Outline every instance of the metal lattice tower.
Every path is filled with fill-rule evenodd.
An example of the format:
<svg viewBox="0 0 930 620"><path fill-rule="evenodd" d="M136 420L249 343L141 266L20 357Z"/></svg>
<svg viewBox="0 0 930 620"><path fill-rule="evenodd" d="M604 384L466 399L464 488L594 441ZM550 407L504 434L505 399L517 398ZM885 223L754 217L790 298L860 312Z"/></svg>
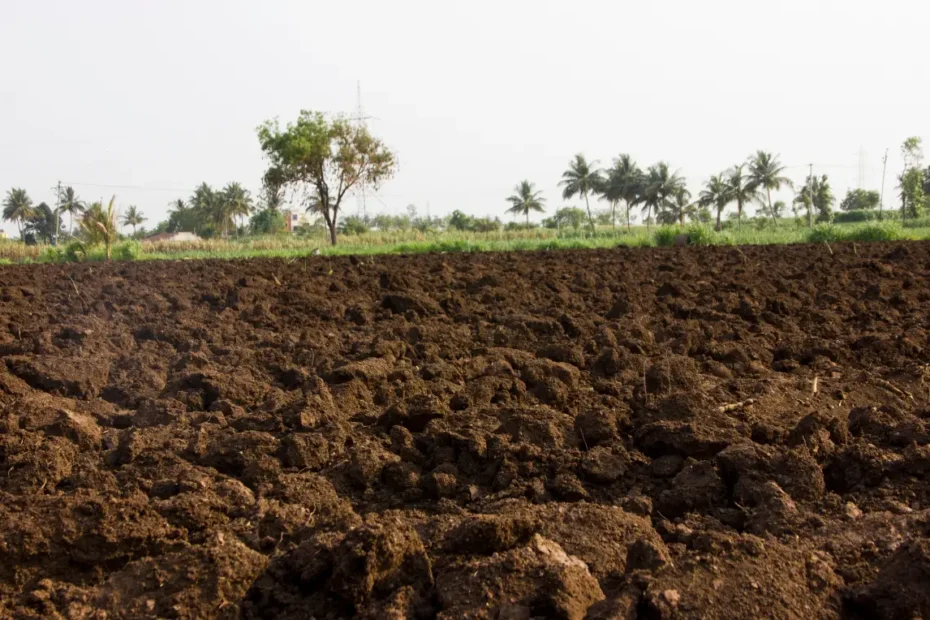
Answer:
<svg viewBox="0 0 930 620"><path fill-rule="evenodd" d="M367 221L366 185L362 179L357 186L356 194L358 206L358 215ZM366 128L366 118L363 112L361 96L361 90L360 81L357 81L357 103L354 120L359 128Z"/></svg>

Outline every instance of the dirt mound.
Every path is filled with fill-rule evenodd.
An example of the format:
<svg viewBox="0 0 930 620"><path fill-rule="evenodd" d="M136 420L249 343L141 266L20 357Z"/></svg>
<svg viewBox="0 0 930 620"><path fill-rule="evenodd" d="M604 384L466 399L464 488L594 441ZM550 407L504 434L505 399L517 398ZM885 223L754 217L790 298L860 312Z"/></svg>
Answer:
<svg viewBox="0 0 930 620"><path fill-rule="evenodd" d="M930 244L763 248L706 248L392 257L0 267L0 592L0 615L13 617L622 618L806 617L885 618L928 616L930 516L929 280Z"/></svg>

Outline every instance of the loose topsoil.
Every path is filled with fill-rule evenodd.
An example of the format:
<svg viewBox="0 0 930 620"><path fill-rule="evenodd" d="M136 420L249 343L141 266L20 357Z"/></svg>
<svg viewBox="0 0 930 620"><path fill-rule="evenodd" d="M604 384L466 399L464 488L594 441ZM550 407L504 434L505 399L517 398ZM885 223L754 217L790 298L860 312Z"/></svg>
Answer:
<svg viewBox="0 0 930 620"><path fill-rule="evenodd" d="M595 251L327 259L124 263L0 268L0 615L15 617L342 618L891 618L930 617L930 314L930 244Z"/></svg>

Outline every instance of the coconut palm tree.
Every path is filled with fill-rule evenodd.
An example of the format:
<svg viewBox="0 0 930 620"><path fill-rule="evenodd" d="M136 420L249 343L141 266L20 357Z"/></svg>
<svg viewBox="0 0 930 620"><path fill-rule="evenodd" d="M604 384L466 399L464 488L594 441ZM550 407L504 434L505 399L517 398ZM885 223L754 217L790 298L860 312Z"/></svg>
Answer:
<svg viewBox="0 0 930 620"><path fill-rule="evenodd" d="M732 202L730 187L728 181L723 174L712 176L707 182L704 189L699 193L699 204L702 206L715 209L716 213L716 221L715 230L721 230L721 216L728 204Z"/></svg>
<svg viewBox="0 0 930 620"><path fill-rule="evenodd" d="M686 216L690 218L696 214L696 205L691 202L691 194L685 187L679 186L671 197L666 199L662 204L657 218L660 223L665 224L672 224L677 223L683 227Z"/></svg>
<svg viewBox="0 0 930 620"><path fill-rule="evenodd" d="M670 199L684 188L684 180L676 173L672 173L666 162L661 162L649 168L643 181L643 185L639 200L642 204L647 213L647 227L654 211L658 214L659 210L663 209Z"/></svg>
<svg viewBox="0 0 930 620"><path fill-rule="evenodd" d="M3 202L3 220L16 222L19 230L20 237L22 240L25 224L34 217L35 213L32 200L28 195L25 189L19 188L12 188L7 194Z"/></svg>
<svg viewBox="0 0 930 620"><path fill-rule="evenodd" d="M104 243L105 247L106 259L110 260L112 243L118 236L118 214L115 204L115 196L113 196L105 208L100 202L94 203L88 207L80 221L80 225L89 243L93 245Z"/></svg>
<svg viewBox="0 0 930 620"><path fill-rule="evenodd" d="M612 204L612 214L615 214L616 204L621 201L625 202L628 232L631 232L630 209L636 203L642 190L643 173L628 154L622 154L614 160L613 165L606 173L606 178L603 183L602 194Z"/></svg>
<svg viewBox="0 0 930 620"><path fill-rule="evenodd" d="M779 162L778 156L760 150L753 156L749 158L748 165L749 183L757 189L764 189L766 193L768 212L777 224L777 216L773 206L771 195L772 190L779 190L783 186L787 186L793 189L794 185L790 179L782 175L785 169Z"/></svg>
<svg viewBox="0 0 930 620"><path fill-rule="evenodd" d="M596 193L602 185L602 174L600 170L596 169L597 161L588 162L583 155L578 153L570 163L569 169L564 172L559 185L564 186L563 193L563 198L567 200L577 195L583 197L585 201L589 223L593 233L595 228L588 197L592 193Z"/></svg>
<svg viewBox="0 0 930 620"><path fill-rule="evenodd" d="M143 216L140 210L135 205L130 205L127 209L121 220L122 224L125 226L131 226L133 229L133 236L135 236L137 231L137 226L143 223L147 218Z"/></svg>
<svg viewBox="0 0 930 620"><path fill-rule="evenodd" d="M739 164L730 170L727 177L727 182L729 186L731 202L735 201L737 204L737 220L738 228L741 228L741 222L744 205L753 201L758 200L759 196L758 189L744 173L745 164Z"/></svg>
<svg viewBox="0 0 930 620"><path fill-rule="evenodd" d="M529 226L529 215L531 211L540 212L545 212L544 205L545 199L541 197L541 191L536 191L533 183L524 180L513 189L515 193L506 199L512 206L506 212L516 214L525 214L527 226Z"/></svg>
<svg viewBox="0 0 930 620"><path fill-rule="evenodd" d="M223 189L223 199L226 215L234 221L238 218L247 218L251 213L253 209L253 202L249 191L242 187L242 185L236 182L231 182Z"/></svg>
<svg viewBox="0 0 930 620"><path fill-rule="evenodd" d="M70 217L69 228L69 236L73 235L73 227L75 214L79 215L83 213L86 207L85 203L78 198L73 187L67 186L61 193L59 210L63 213L68 213Z"/></svg>
<svg viewBox="0 0 930 620"><path fill-rule="evenodd" d="M31 216L26 222L23 228L23 234L26 236L33 235L35 239L42 243L50 244L55 243L60 233L56 228L60 228L56 211L43 201L34 208Z"/></svg>

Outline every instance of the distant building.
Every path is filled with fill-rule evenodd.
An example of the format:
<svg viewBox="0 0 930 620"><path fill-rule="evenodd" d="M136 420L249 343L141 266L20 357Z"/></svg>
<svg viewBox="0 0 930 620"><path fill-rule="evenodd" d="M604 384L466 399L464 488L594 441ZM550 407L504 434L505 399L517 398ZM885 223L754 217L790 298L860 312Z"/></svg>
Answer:
<svg viewBox="0 0 930 620"><path fill-rule="evenodd" d="M285 222L285 227L288 232L293 232L295 227L299 226L299 215L289 210L285 210L283 213Z"/></svg>
<svg viewBox="0 0 930 620"><path fill-rule="evenodd" d="M200 241L202 238L194 233L186 232L167 232L165 233L160 233L144 238L144 241L158 241L179 242Z"/></svg>

